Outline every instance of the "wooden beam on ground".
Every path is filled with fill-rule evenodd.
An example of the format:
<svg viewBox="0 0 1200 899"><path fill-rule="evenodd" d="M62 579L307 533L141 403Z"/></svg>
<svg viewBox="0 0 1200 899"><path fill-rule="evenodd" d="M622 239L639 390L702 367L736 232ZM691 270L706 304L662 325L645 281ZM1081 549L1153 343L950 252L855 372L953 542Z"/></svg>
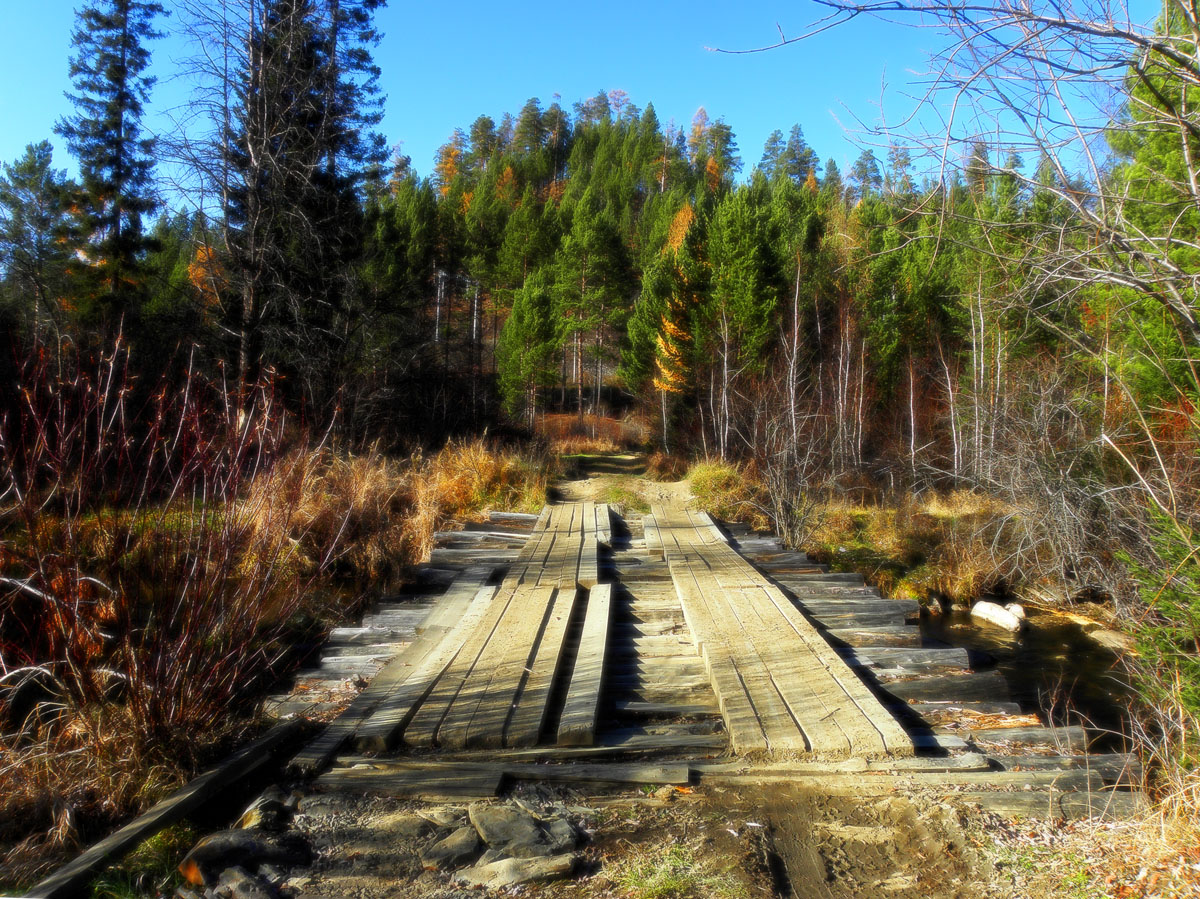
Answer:
<svg viewBox="0 0 1200 899"><path fill-rule="evenodd" d="M532 662L556 593L555 587L519 587L504 618L486 647L468 683L457 699L439 737L439 744L448 749L499 747L503 745L505 728Z"/></svg>
<svg viewBox="0 0 1200 899"><path fill-rule="evenodd" d="M276 753L298 734L303 723L291 721L275 726L263 736L155 805L148 811L81 854L30 889L26 896L38 899L63 899L84 895L93 878L105 867L116 861L165 828L195 813L216 795L274 759Z"/></svg>
<svg viewBox="0 0 1200 899"><path fill-rule="evenodd" d="M652 558L663 559L664 555L663 544L655 517L651 515L644 515L643 520L643 528L647 552Z"/></svg>
<svg viewBox="0 0 1200 899"><path fill-rule="evenodd" d="M579 592L576 588L557 591L528 674L504 734L504 745L510 747L535 746L538 742L547 717L550 698L565 647L567 630Z"/></svg>
<svg viewBox="0 0 1200 899"><path fill-rule="evenodd" d="M590 589L579 647L572 672L558 730L557 741L560 745L585 746L594 744L611 618L612 585L604 584Z"/></svg>
<svg viewBox="0 0 1200 899"><path fill-rule="evenodd" d="M901 701L976 701L1007 700L1010 695L1007 682L1001 673L993 671L965 674L924 677L908 681L888 683L882 688Z"/></svg>
<svg viewBox="0 0 1200 899"><path fill-rule="evenodd" d="M486 601L486 606L479 620L465 634L461 647L431 691L422 702L401 734L404 743L415 746L426 747L433 746L442 723L478 660L481 653L512 598L511 591L501 588L491 588L491 594Z"/></svg>
<svg viewBox="0 0 1200 899"><path fill-rule="evenodd" d="M612 762L557 764L539 764L499 760L495 761L391 761L355 760L355 765L340 770L362 771L373 770L385 776L395 774L421 774L434 779L445 780L448 774L455 773L469 777L476 774L499 775L514 780L585 785L633 784L661 784L684 785L690 781L689 764L680 762L653 763L649 762Z"/></svg>
<svg viewBox="0 0 1200 899"><path fill-rule="evenodd" d="M611 519L612 511L609 503L598 503L595 507L595 512L597 540L604 546L612 550L612 528Z"/></svg>
<svg viewBox="0 0 1200 899"><path fill-rule="evenodd" d="M498 794L503 777L503 772L462 766L446 765L433 772L424 767L407 770L381 771L371 766L333 769L320 777L315 783L317 790L350 792L425 800L464 800L489 798Z"/></svg>

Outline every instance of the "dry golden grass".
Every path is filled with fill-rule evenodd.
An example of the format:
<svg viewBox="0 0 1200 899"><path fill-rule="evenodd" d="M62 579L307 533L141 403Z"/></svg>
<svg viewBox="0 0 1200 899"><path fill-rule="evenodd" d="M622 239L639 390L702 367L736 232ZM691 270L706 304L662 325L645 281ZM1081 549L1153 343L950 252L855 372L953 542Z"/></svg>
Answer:
<svg viewBox="0 0 1200 899"><path fill-rule="evenodd" d="M547 414L537 421L536 434L549 443L552 452L562 455L613 453L639 448L646 441L645 427L635 419L613 419L591 414L581 416L573 414Z"/></svg>
<svg viewBox="0 0 1200 899"><path fill-rule="evenodd" d="M85 720L77 713L65 709L60 727L45 730L40 739L0 740L0 886L9 889L24 887L38 880L101 835L103 829L140 810L163 793L180 785L179 773L162 765L148 765L129 751L126 726L117 709L109 721Z"/></svg>
<svg viewBox="0 0 1200 899"><path fill-rule="evenodd" d="M936 596L964 603L1003 586L1014 587L1013 573L1004 567L1009 509L989 498L963 490L946 495L908 496L893 505L866 505L833 499L825 503L807 551L840 567L861 571L884 593L901 598L927 599Z"/></svg>
<svg viewBox="0 0 1200 899"><path fill-rule="evenodd" d="M713 460L707 460L693 464L687 473L690 488L699 508L722 520L747 523L756 529L767 529L772 525L766 511L768 504L765 490L756 474L751 468Z"/></svg>
<svg viewBox="0 0 1200 899"><path fill-rule="evenodd" d="M428 556L436 530L494 509L533 511L541 507L554 467L551 458L497 450L480 440L450 444L431 458L391 459L375 448L354 456L321 448L295 451L253 478L230 500L206 505L187 498L154 509L109 510L68 522L45 516L36 522L40 537L6 544L0 575L25 578L38 557L62 568L44 586L73 618L43 611L31 618L22 595L4 596L0 626L32 628L38 635L32 662L73 678L62 694L62 716L21 736L0 731L0 887L31 880L74 848L81 831L89 841L118 819L141 810L156 794L211 758L214 745L248 723L238 717L253 710L254 691L267 688L279 674L289 641L316 619L339 616L330 597L360 594L368 585L380 586ZM11 717L6 696L0 695L0 723ZM111 585L110 593L95 590L93 577ZM36 545L57 547L52 558L36 551ZM118 696L107 691L114 679L123 686Z"/></svg>
<svg viewBox="0 0 1200 899"><path fill-rule="evenodd" d="M276 557L281 547L290 547L296 563L307 568L332 565L334 574L360 582L386 580L429 556L435 533L453 521L480 518L490 510L535 511L544 503L546 488L554 469L550 457L493 449L481 440L449 444L431 458L390 459L375 448L355 457L324 450L294 454L254 484L239 509L253 529L254 544L269 548Z"/></svg>
<svg viewBox="0 0 1200 899"><path fill-rule="evenodd" d="M685 457L666 453L660 451L656 451L647 458L647 465L646 476L652 480L662 482L671 482L680 480L686 476L690 463Z"/></svg>

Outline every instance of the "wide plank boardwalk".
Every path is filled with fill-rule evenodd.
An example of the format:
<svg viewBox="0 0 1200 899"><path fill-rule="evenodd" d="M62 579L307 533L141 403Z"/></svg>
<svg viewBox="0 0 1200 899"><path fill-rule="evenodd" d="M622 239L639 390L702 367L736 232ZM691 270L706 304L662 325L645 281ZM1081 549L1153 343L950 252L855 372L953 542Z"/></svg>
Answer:
<svg viewBox="0 0 1200 899"><path fill-rule="evenodd" d="M362 752L402 747L451 751L518 749L548 742L580 747L596 745L603 689L633 690L646 708L691 691L699 700L711 689L733 752L828 759L902 757L914 754L913 741L841 656L778 588L731 547L708 516L678 507L656 507L650 524L669 579L658 601L639 586L635 626L639 651L631 674L607 676L615 584L600 584L600 547L613 544L609 507L592 501L547 505L500 585L480 589L462 610L460 618L359 725L355 745ZM686 630L661 641L673 628L674 609L682 612Z"/></svg>
<svg viewBox="0 0 1200 899"><path fill-rule="evenodd" d="M725 541L723 535L707 515L676 507L656 506L653 510L653 524L695 644L720 705L735 753L803 754L815 758L870 758L911 756L915 745L906 731L790 600Z"/></svg>
<svg viewBox="0 0 1200 899"><path fill-rule="evenodd" d="M516 748L537 745L547 724L575 607L585 590L596 590L599 580L599 543L610 540L608 506L587 502L547 505L501 584L477 595L460 624L448 633L430 663L419 667L379 705L374 715L360 727L355 745L364 752L403 746L452 750ZM599 676L587 681L597 695L590 698L591 708L598 706ZM603 659L603 646L583 654ZM606 632L593 628L600 641L606 639ZM587 697L575 699L588 708ZM571 741L581 739L573 729Z"/></svg>

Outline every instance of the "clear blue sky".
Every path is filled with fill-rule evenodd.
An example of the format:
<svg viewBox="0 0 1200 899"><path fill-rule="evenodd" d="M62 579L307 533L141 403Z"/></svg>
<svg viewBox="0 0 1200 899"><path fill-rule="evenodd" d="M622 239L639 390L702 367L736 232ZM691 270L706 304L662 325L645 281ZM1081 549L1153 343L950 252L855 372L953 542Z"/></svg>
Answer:
<svg viewBox="0 0 1200 899"><path fill-rule="evenodd" d="M925 69L925 43L936 39L933 32L904 29L865 19L831 31L809 41L763 54L732 56L711 52L707 47L742 49L776 41L776 23L789 35L799 33L823 8L810 3L758 0L730 3L613 0L604 6L552 2L509 4L465 0L449 8L393 0L377 21L385 36L376 53L388 99L382 129L389 143L401 142L422 175L431 172L434 152L458 126L466 129L479 114L516 113L528 98L536 96L547 106L557 92L565 108L602 90L622 89L640 108L653 101L661 122L688 123L698 107L705 107L711 118L724 117L734 130L747 171L758 161L767 134L799 122L822 160L833 157L844 170L861 151L854 143L855 116L872 125L880 122L880 96L886 80L887 115L894 121L912 105L904 96ZM0 161L13 161L28 143L52 136L54 122L71 110L65 98L70 34L74 19L75 0L0 0ZM173 76L184 47L170 36L152 44L157 84L148 127L166 126L153 110L186 101L186 86ZM57 165L72 168L61 142L55 138ZM160 27L170 32L169 18Z"/></svg>

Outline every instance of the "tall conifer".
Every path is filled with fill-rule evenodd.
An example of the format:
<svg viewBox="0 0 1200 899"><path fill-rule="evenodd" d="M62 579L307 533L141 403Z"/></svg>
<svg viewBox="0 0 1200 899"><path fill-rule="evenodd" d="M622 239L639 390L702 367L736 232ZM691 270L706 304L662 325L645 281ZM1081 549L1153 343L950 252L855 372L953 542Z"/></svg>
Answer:
<svg viewBox="0 0 1200 899"><path fill-rule="evenodd" d="M151 57L143 43L160 35L152 28L155 17L165 12L159 3L146 0L93 0L78 11L69 71L76 93L67 95L76 108L74 115L61 120L55 127L79 162L82 184L79 207L79 224L96 281L88 305L112 326L125 314L135 311L144 289L143 257L151 242L143 230L143 216L155 207L152 185L152 139L142 134L141 119L154 79L145 73Z"/></svg>

